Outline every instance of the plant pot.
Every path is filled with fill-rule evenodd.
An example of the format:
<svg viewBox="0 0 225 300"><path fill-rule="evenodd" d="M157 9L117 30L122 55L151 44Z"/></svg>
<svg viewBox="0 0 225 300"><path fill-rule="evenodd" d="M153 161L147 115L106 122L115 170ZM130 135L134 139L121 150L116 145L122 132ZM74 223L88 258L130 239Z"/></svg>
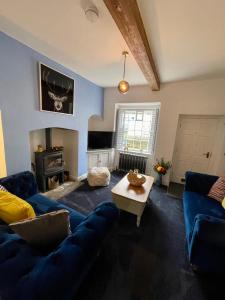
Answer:
<svg viewBox="0 0 225 300"><path fill-rule="evenodd" d="M162 186L162 174L159 174L158 172L157 177L155 184L158 186Z"/></svg>

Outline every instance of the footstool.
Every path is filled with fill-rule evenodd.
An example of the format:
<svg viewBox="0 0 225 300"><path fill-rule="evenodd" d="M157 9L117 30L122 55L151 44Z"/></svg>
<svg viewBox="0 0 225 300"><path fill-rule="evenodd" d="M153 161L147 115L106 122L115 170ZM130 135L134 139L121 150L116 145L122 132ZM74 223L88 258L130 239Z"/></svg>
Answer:
<svg viewBox="0 0 225 300"><path fill-rule="evenodd" d="M87 179L90 186L105 186L109 185L110 180L110 176L111 176L109 171L107 167L94 167L90 169L87 176Z"/></svg>

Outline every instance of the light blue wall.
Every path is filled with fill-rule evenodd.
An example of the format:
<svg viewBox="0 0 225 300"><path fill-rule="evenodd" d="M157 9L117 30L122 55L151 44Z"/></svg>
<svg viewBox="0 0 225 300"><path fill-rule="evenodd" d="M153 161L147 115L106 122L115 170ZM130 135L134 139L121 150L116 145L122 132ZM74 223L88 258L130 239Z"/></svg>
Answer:
<svg viewBox="0 0 225 300"><path fill-rule="evenodd" d="M30 156L29 131L42 128L51 127L59 127L78 130L78 175L86 173L87 167L87 156L86 158L87 144L88 118L92 115L101 115L103 107L103 89L33 50L26 46L0 32L0 109L2 113L7 169L8 174L12 174L18 172L30 169ZM75 116L70 116L39 111L39 96L38 63L39 61L66 74L75 79Z"/></svg>

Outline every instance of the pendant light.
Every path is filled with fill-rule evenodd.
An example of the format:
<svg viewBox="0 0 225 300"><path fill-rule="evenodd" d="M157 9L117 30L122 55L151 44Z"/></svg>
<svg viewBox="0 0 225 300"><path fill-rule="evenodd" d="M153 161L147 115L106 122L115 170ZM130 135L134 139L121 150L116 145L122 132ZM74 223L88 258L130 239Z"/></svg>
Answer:
<svg viewBox="0 0 225 300"><path fill-rule="evenodd" d="M129 89L129 84L128 82L124 80L125 76L126 66L126 57L128 54L128 52L127 51L123 51L122 54L123 56L124 54L124 60L123 75L123 79L119 82L118 87L119 92L123 94L127 93L127 92Z"/></svg>

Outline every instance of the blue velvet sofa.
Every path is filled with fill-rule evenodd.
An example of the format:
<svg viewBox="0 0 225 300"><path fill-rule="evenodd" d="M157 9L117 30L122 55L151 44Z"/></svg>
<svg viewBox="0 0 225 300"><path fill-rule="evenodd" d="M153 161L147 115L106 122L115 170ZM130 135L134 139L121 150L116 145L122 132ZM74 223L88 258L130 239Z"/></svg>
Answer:
<svg viewBox="0 0 225 300"><path fill-rule="evenodd" d="M207 195L212 185L214 184L218 177L209 175L191 172L187 172L183 200L183 204L187 243L189 260L195 269L206 272L225 272L225 210L219 202L213 199L210 199Z"/></svg>
<svg viewBox="0 0 225 300"><path fill-rule="evenodd" d="M24 172L1 179L0 184L4 185L9 191L24 199L32 205L37 215L64 208L69 209L72 234L59 244L55 249L45 252L41 252L35 249L30 246L16 234L5 224L0 224L0 300L15 300L58 299L72 299L76 290L84 278L97 255L102 242L118 215L118 210L113 203L105 202L100 205L91 213L87 217L76 211L65 206L56 201L51 200L38 193L36 182L34 176L29 172Z"/></svg>

